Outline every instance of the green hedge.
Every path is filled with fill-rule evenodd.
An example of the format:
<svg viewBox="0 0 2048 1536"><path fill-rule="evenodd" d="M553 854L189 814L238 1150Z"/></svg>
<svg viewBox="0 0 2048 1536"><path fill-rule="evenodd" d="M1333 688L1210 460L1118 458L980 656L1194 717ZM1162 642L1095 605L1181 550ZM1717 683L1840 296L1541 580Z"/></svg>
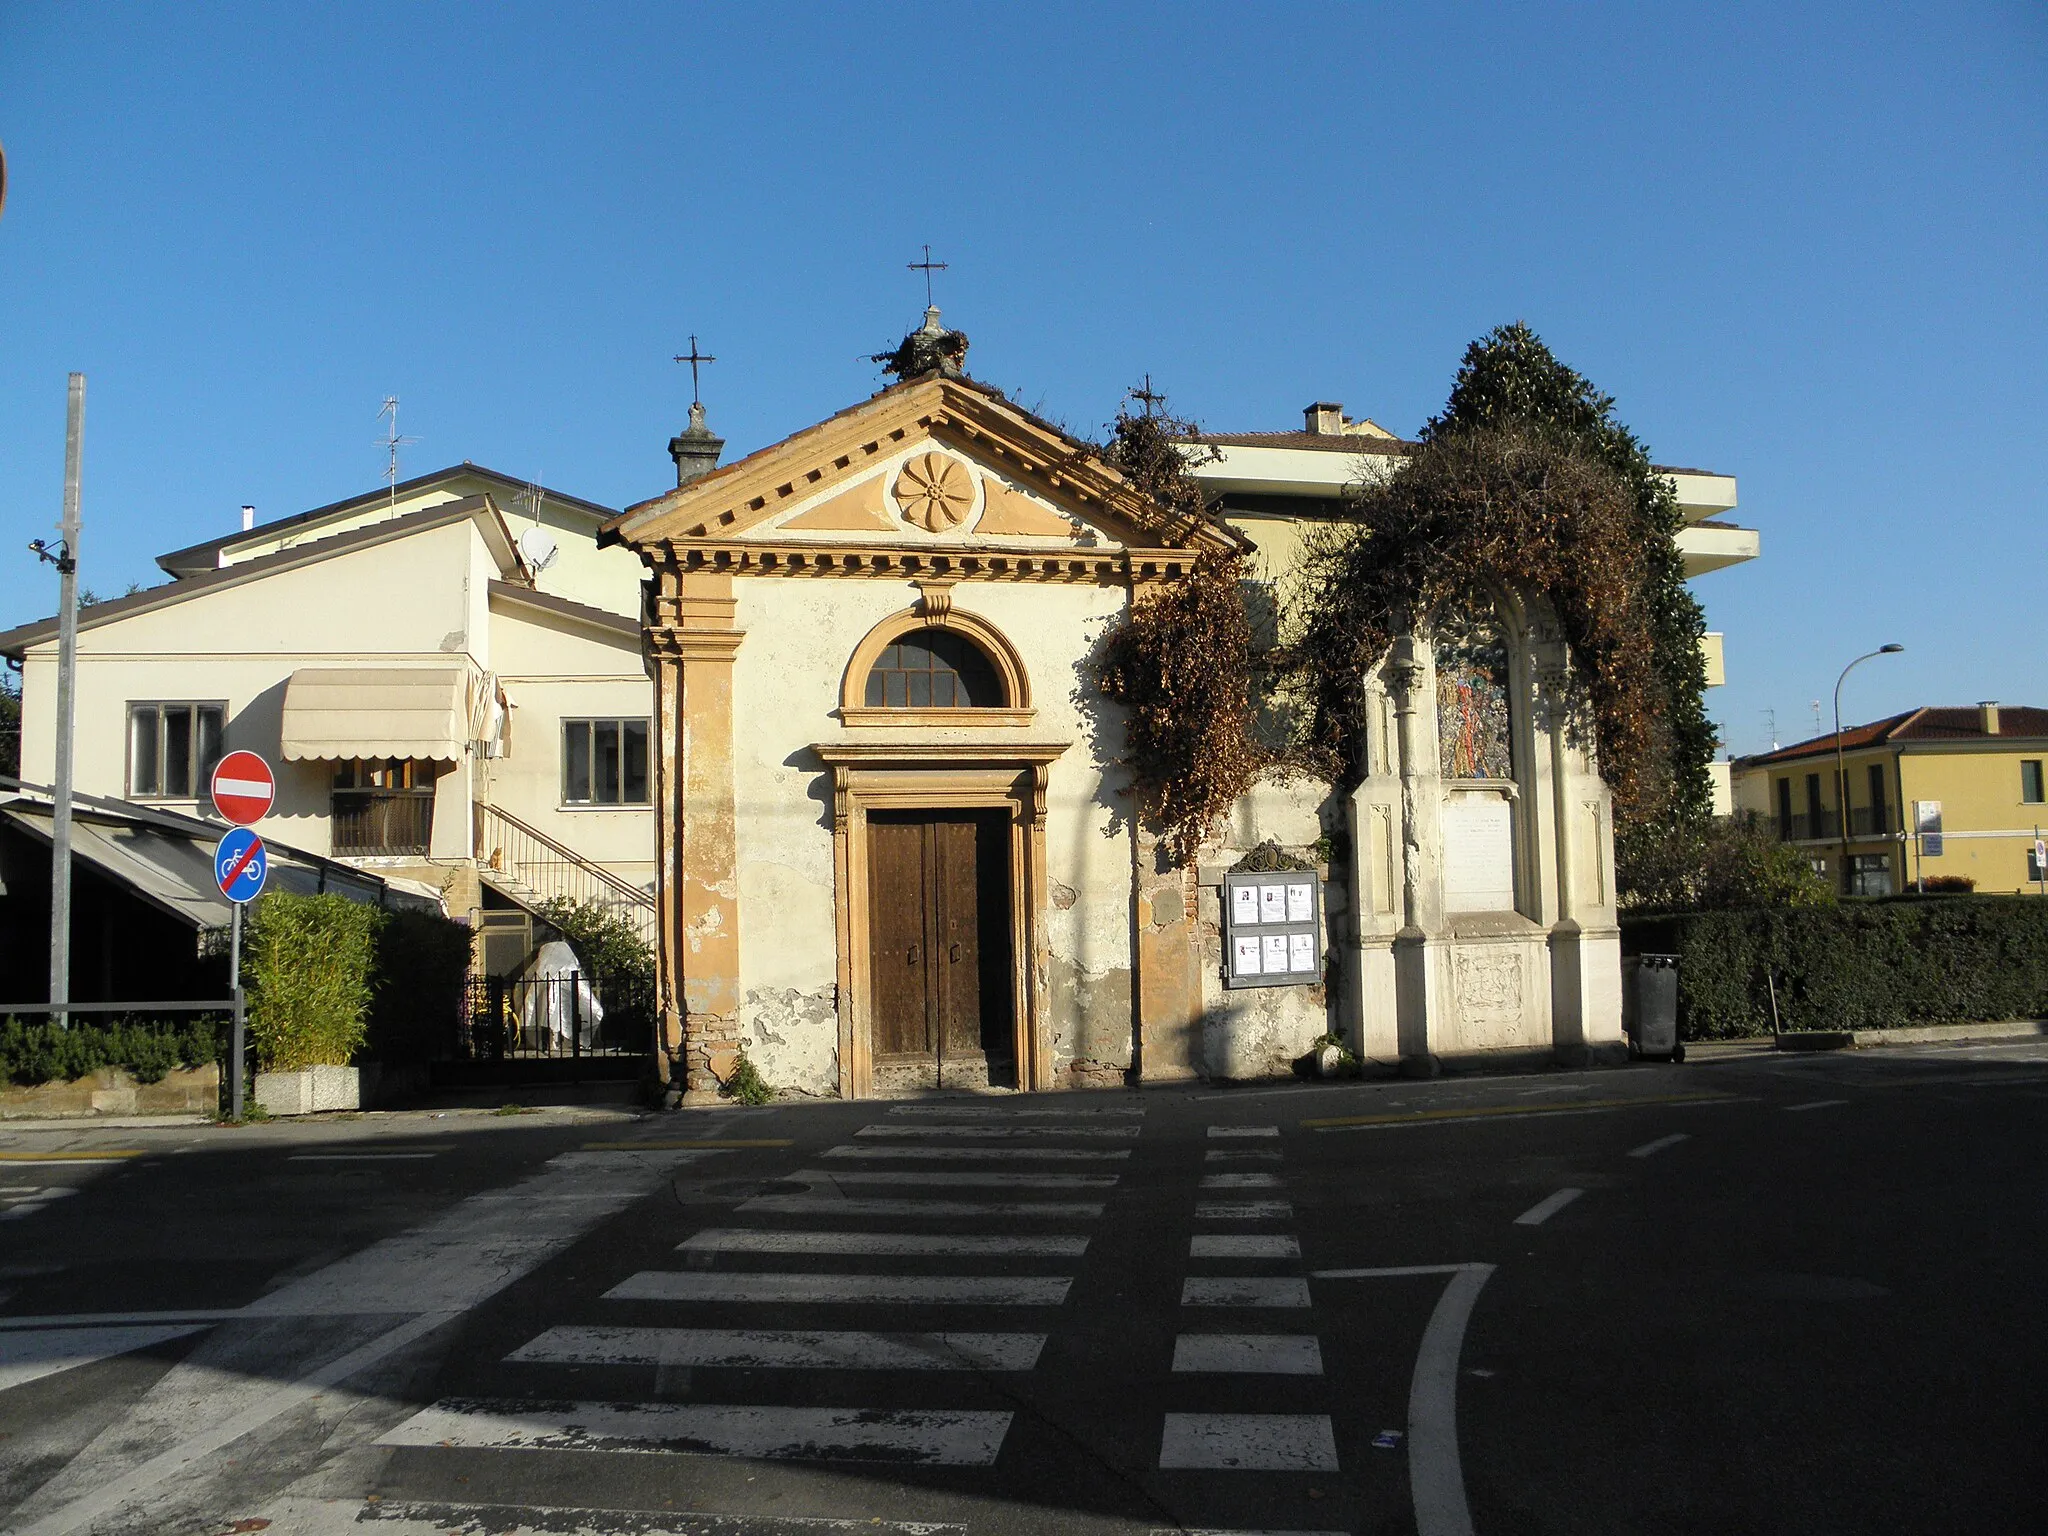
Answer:
<svg viewBox="0 0 2048 1536"><path fill-rule="evenodd" d="M1773 1027L1769 979L1775 983L1778 1020L1784 1030L1846 1030L2048 1016L2048 901L2019 895L1850 902L1836 907L1721 911L1623 920L1624 948L1628 953L1671 953L1679 956L1679 1025L1686 1039L1768 1034Z"/></svg>
<svg viewBox="0 0 2048 1536"><path fill-rule="evenodd" d="M62 1029L49 1022L26 1023L11 1017L0 1023L0 1073L8 1081L25 1087L55 1081L71 1081L103 1068L123 1068L143 1084L161 1081L171 1070L199 1067L217 1059L217 1044L228 1026L225 1018L184 1019L170 1024L139 1023L125 1018L102 1022L85 1015L73 1015L71 1027Z"/></svg>
<svg viewBox="0 0 2048 1536"><path fill-rule="evenodd" d="M265 1071L292 1071L315 1065L348 1065L368 1047L379 1060L420 1059L429 1054L434 1034L459 1028L463 980L468 968L470 934L467 927L430 913L390 911L337 896L276 893L252 904L244 937L243 980L248 996L248 1033L257 1061Z"/></svg>

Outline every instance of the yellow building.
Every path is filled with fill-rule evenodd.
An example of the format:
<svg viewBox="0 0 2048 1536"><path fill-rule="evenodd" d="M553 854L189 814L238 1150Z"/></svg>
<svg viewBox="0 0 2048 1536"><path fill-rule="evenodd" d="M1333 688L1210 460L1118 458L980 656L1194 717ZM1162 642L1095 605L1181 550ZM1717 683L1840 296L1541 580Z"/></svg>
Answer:
<svg viewBox="0 0 2048 1536"><path fill-rule="evenodd" d="M1814 866L1850 895L1882 895L1912 889L1917 881L1960 876L1972 881L1977 892L2041 893L2045 887L2034 844L2048 833L2048 803L2044 803L2044 768L2048 768L2048 709L1983 703L1971 708L1924 707L1841 732L1842 773L1846 783L1849 826L1844 840L1836 778L1836 740L1833 734L1735 762L1736 807L1758 813L1776 826L1780 838L1806 848Z"/></svg>

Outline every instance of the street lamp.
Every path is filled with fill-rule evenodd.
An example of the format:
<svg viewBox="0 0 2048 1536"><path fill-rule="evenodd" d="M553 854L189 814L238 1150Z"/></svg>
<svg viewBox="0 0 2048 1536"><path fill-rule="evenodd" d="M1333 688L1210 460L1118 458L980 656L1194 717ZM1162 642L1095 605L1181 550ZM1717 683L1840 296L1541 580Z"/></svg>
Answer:
<svg viewBox="0 0 2048 1536"><path fill-rule="evenodd" d="M1900 653L1905 649L1900 643L1887 643L1877 650L1857 657L1844 667L1834 690L1834 745L1837 762L1837 809L1841 851L1841 884L1845 895L1848 890L1849 856L1849 804L1842 738L1840 703L1842 685L1848 674L1857 664L1881 655Z"/></svg>

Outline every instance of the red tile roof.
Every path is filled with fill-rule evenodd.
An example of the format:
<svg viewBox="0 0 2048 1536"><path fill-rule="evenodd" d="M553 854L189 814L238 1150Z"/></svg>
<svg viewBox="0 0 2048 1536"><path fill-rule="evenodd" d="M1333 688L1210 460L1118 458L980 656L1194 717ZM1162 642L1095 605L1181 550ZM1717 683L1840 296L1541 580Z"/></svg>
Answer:
<svg viewBox="0 0 2048 1536"><path fill-rule="evenodd" d="M1978 706L1922 707L1867 724L1846 728L1840 733L1843 751L1920 742L1982 741L1989 742L2048 740L2048 708L2021 706L1999 706L2000 727L1997 736L1986 735ZM1834 754L1837 739L1830 733L1769 753L1744 757L1738 761L1747 767Z"/></svg>

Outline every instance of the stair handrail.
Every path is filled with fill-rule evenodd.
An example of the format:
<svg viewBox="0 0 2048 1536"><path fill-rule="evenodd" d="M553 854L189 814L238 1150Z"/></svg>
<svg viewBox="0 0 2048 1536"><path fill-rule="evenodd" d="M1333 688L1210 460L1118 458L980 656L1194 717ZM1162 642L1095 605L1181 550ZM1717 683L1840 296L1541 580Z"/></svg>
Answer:
<svg viewBox="0 0 2048 1536"><path fill-rule="evenodd" d="M480 801L477 807L480 816L497 818L518 833L533 840L624 900L649 912L655 911L655 899L648 893L634 886L495 804ZM488 864L486 851L480 845L477 857Z"/></svg>

